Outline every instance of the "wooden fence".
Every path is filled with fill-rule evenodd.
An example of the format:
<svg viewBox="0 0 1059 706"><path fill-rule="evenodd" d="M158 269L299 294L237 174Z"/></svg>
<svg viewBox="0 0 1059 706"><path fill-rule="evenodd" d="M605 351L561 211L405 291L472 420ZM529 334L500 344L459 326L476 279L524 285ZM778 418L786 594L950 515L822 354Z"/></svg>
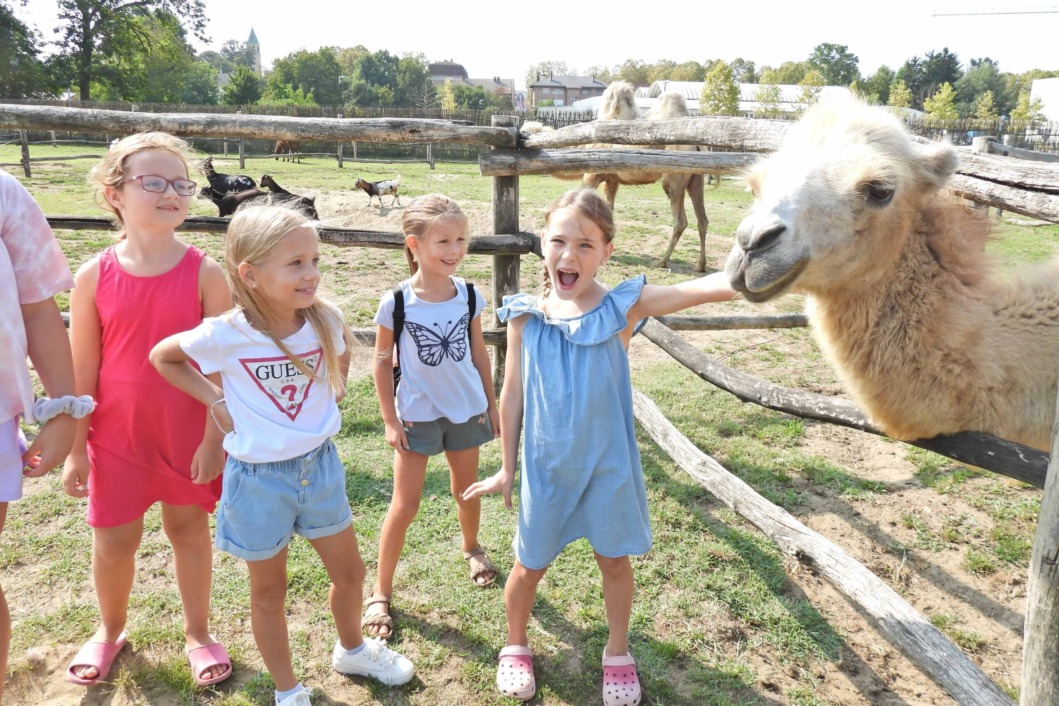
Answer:
<svg viewBox="0 0 1059 706"><path fill-rule="evenodd" d="M493 236L477 239L472 251L493 253L493 303L519 290L520 255L539 251L539 241L519 230L519 174L573 171L668 171L728 173L741 170L753 153L775 149L789 123L739 118L690 118L662 121L614 121L571 126L527 137L518 135L514 116L494 116L490 126L465 126L442 121L392 118L348 120L254 116L174 115L0 105L0 128L118 132L153 129L189 136L230 136L281 139L360 140L369 142L460 143L489 148L479 159L481 173L492 178ZM683 438L640 393L635 394L636 417L645 429L688 473L799 560L813 564L905 654L961 704L1008 705L1013 702L987 675L911 606L848 555L763 498ZM1059 690L1059 670L1053 669L1059 652L1059 632L1053 623L1059 612L1059 583L1056 576L1059 535L1059 482L1054 466L1045 476L1046 454L981 434L958 434L913 443L960 460L1046 487L1031 566L1021 704L1054 703ZM1059 223L1059 172L1054 165L1020 162L1001 157L964 151L949 188L966 199ZM749 402L876 432L853 404L785 389L726 368L685 343L662 323L653 320L644 328L645 335L699 375ZM322 229L321 239L337 245L400 247L401 234ZM603 153L567 148L599 142L623 145L698 144L730 152L675 153L658 150L607 150ZM488 341L496 346L494 385L502 382L504 326L495 316ZM223 227L222 219L189 219L188 229L214 230ZM93 227L86 219L52 220L54 227ZM673 324L689 325L688 317L667 317Z"/></svg>

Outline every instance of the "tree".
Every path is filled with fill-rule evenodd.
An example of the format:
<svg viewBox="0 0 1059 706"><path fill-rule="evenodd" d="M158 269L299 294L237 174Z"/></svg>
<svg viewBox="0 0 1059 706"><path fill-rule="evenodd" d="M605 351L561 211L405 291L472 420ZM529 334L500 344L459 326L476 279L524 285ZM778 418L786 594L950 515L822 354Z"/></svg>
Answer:
<svg viewBox="0 0 1059 706"><path fill-rule="evenodd" d="M29 96L44 89L46 84L46 76L44 64L40 61L38 44L40 39L38 33L20 21L6 4L0 1L0 97L22 97Z"/></svg>
<svg viewBox="0 0 1059 706"><path fill-rule="evenodd" d="M925 71L922 61L917 57L913 57L905 62L895 75L895 81L900 82L905 89L909 91L908 103L899 107L921 107L923 101L918 97L925 80ZM887 103L892 106L896 105L891 100Z"/></svg>
<svg viewBox="0 0 1059 706"><path fill-rule="evenodd" d="M647 72L646 83L651 84L656 81L675 80L672 75L677 65L673 60L660 60L659 62L647 66Z"/></svg>
<svg viewBox="0 0 1059 706"><path fill-rule="evenodd" d="M818 101L821 90L827 84L823 75L815 69L810 69L799 84L801 88L799 96L799 101L806 108L814 104Z"/></svg>
<svg viewBox="0 0 1059 706"><path fill-rule="evenodd" d="M163 9L187 21L193 33L205 42L204 29L207 21L203 0L57 0L59 24L56 31L60 36L64 54L70 57L76 70L76 78L81 100L90 100L92 80L102 60L123 55L138 46L149 46L154 38L137 30L134 20L153 9Z"/></svg>
<svg viewBox="0 0 1059 706"><path fill-rule="evenodd" d="M780 106L781 98L781 90L777 84L769 83L760 83L754 93L753 99L757 105L754 110L754 116L760 118L776 118L782 116L783 112Z"/></svg>
<svg viewBox="0 0 1059 706"><path fill-rule="evenodd" d="M229 73L239 66L243 66L257 71L257 49L253 46L244 41L232 40L227 40L222 46L219 53L228 62L228 69L227 73Z"/></svg>
<svg viewBox="0 0 1059 706"><path fill-rule="evenodd" d="M815 69L822 77L825 83L822 85L841 86L848 85L859 76L859 59L849 51L847 46L828 43L822 43L815 47L807 62L810 68Z"/></svg>
<svg viewBox="0 0 1059 706"><path fill-rule="evenodd" d="M885 65L881 65L871 77L863 79L860 83L860 89L862 94L867 102L880 105L887 105L889 100L890 85L894 82L895 72Z"/></svg>
<svg viewBox="0 0 1059 706"><path fill-rule="evenodd" d="M611 69L607 67L597 66L592 66L587 69L587 75L593 76L595 78L605 84L609 84L615 80L615 73L617 69Z"/></svg>
<svg viewBox="0 0 1059 706"><path fill-rule="evenodd" d="M727 63L720 61L713 68L706 77L700 98L700 112L705 115L737 115L739 111L740 90L734 80L731 68Z"/></svg>
<svg viewBox="0 0 1059 706"><path fill-rule="evenodd" d="M686 61L674 67L670 75L670 79L676 81L697 82L705 80L707 72L705 67L697 62L693 61Z"/></svg>
<svg viewBox="0 0 1059 706"><path fill-rule="evenodd" d="M806 62L795 62L790 61L782 63L778 68L767 67L763 67L759 73L759 83L765 84L786 85L797 85L804 77L806 72L809 68Z"/></svg>
<svg viewBox="0 0 1059 706"><path fill-rule="evenodd" d="M202 105L212 105L217 104L219 99L218 70L205 61L196 61L185 75L179 101L182 103Z"/></svg>
<svg viewBox="0 0 1059 706"><path fill-rule="evenodd" d="M754 62L737 57L729 65L732 73L733 79L736 84L747 83L756 83L758 79Z"/></svg>
<svg viewBox="0 0 1059 706"><path fill-rule="evenodd" d="M629 59L624 62L619 68L615 78L629 82L634 86L646 86L651 83L649 67L645 62L637 60Z"/></svg>
<svg viewBox="0 0 1059 706"><path fill-rule="evenodd" d="M887 105L894 108L911 108L912 92L906 85L903 80L897 79L894 84L890 87Z"/></svg>
<svg viewBox="0 0 1059 706"><path fill-rule="evenodd" d="M958 57L944 47L941 52L928 52L925 56L923 63L923 82L917 93L920 100L925 105L925 99L929 96L934 96L944 83L955 85L963 73Z"/></svg>
<svg viewBox="0 0 1059 706"><path fill-rule="evenodd" d="M531 65L528 69L525 77L527 87L539 81L546 80L552 75L569 75L569 71L565 62L548 60Z"/></svg>
<svg viewBox="0 0 1059 706"><path fill-rule="evenodd" d="M416 105L417 98L428 95L434 91L430 77L429 66L423 54L403 56L398 62L394 95L395 105L409 106Z"/></svg>
<svg viewBox="0 0 1059 706"><path fill-rule="evenodd" d="M1030 122L1039 119L1043 110L1043 103L1040 98L1030 99L1030 93L1028 90L1020 93L1015 107L1011 112L1010 116L1012 121L1021 122Z"/></svg>
<svg viewBox="0 0 1059 706"><path fill-rule="evenodd" d="M456 101L452 82L446 79L439 92L439 99L440 105L443 111L450 112L455 111L456 107Z"/></svg>
<svg viewBox="0 0 1059 706"><path fill-rule="evenodd" d="M238 66L230 76L228 84L224 87L222 95L222 103L229 105L247 105L256 103L262 97L262 82L256 72L244 66Z"/></svg>
<svg viewBox="0 0 1059 706"><path fill-rule="evenodd" d="M450 83L455 104L458 107L477 109L484 108L490 102L484 89L480 86L472 86L464 83L454 84Z"/></svg>
<svg viewBox="0 0 1059 706"><path fill-rule="evenodd" d="M266 80L266 94L270 100L289 99L297 89L305 96L312 95L317 103L324 105L337 105L342 103L342 90L339 79L341 69L336 58L336 51L334 47L323 47L313 53L303 49L276 60Z"/></svg>
<svg viewBox="0 0 1059 706"><path fill-rule="evenodd" d="M993 103L999 112L1008 113L1013 106L1017 94L1011 95L1007 94L1007 82L1001 74L997 63L988 58L971 60L969 69L954 84L957 94L956 104L960 114L965 116L975 114L982 96L990 92Z"/></svg>
<svg viewBox="0 0 1059 706"><path fill-rule="evenodd" d="M954 120L959 119L959 114L955 106L956 92L950 83L945 83L941 85L936 93L924 101L924 109L930 118L943 121Z"/></svg>
<svg viewBox="0 0 1059 706"><path fill-rule="evenodd" d="M987 120L997 119L998 115L996 108L993 101L993 95L991 91L985 91L979 98L975 107L974 116L980 119Z"/></svg>

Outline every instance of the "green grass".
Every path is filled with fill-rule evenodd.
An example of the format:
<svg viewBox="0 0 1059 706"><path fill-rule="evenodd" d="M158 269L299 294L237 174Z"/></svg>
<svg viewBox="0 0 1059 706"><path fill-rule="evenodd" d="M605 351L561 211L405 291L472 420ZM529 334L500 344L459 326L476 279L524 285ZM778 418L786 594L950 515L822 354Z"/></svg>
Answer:
<svg viewBox="0 0 1059 706"><path fill-rule="evenodd" d="M639 437L655 540L654 551L634 561L637 585L629 638L650 704L828 704L829 689L813 675L832 672L850 646L829 609L809 603L780 550L686 475L641 431ZM502 580L485 591L472 586L459 550L459 532L445 464L435 457L428 467L422 508L408 535L393 606L398 628L394 646L414 658L420 675L406 688L393 689L333 675L326 660L335 635L326 604L328 577L306 542L295 539L290 550L290 642L297 674L316 690L315 703L464 704L468 706L509 703L493 693L494 663L505 633ZM821 457L807 450L810 423L739 401L703 383L676 362L648 362L634 369L634 382L689 439L770 500L799 516L819 497L865 517L893 491L890 484L863 478L850 460ZM134 702L243 706L271 704L272 683L260 663L249 626L249 594L244 563L217 551L212 596L213 632L226 643L235 663L235 678L218 689L197 690L190 681L181 649L181 610L157 509L149 512L130 614L130 644L112 686ZM36 678L19 656L34 646L55 646L66 655L93 632L98 621L89 568L91 534L83 521L84 503L64 496L56 475L35 483L26 499L11 506L0 549L0 564L14 615L12 663L16 682ZM908 507L899 518L900 552L914 558L957 550L972 577L1025 570L1040 493L908 447L917 484L954 501L951 510L936 517ZM558 559L541 585L530 628L540 689L536 704L599 704L598 659L607 639L599 576L587 544L578 541ZM298 164L254 159L240 172L234 159L216 161L218 170L259 176L267 171L293 191L353 197L351 210L366 209L366 198L351 189L356 176L376 179L402 174L403 200L437 190L456 198L471 217L473 233L489 232L490 187L474 163L403 164L348 164L340 171L331 159L309 158ZM381 523L392 492L392 452L383 439L377 403L366 369L354 369L336 443L347 469L347 489L371 586ZM693 223L677 247L671 271L654 266L670 236L668 201L657 187L622 188L616 211L619 227L616 255L600 274L610 284L644 271L653 284L683 281L699 257ZM835 377L805 329L699 337L704 351L783 385L835 391ZM401 252L324 246L324 285L354 326L370 326L380 294L405 273ZM27 185L48 214L104 215L92 202L86 176L92 161L37 164ZM728 179L719 189L707 191L709 267L719 267L750 196ZM1004 263L1047 258L1059 240L1055 226L1030 229L1004 225L1004 237L991 246ZM483 501L481 539L504 574L510 565L514 518L494 496ZM520 179L521 228L539 231L542 208L573 184L544 177ZM60 231L57 235L73 268L114 242L111 233ZM988 651L990 643L948 608L931 620L970 653ZM484 291L490 291L491 258L471 256L460 269ZM540 262L530 255L522 260L522 288L534 289L540 279ZM181 235L218 258L223 240L218 236ZM482 474L500 466L498 443L482 448ZM34 156L85 153L84 147L33 147ZM773 305L776 312L799 311L802 299L790 296ZM0 162L17 161L17 147L0 147ZM193 200L192 213L214 214L212 205ZM697 311L745 311L737 303ZM325 221L345 214L322 212Z"/></svg>

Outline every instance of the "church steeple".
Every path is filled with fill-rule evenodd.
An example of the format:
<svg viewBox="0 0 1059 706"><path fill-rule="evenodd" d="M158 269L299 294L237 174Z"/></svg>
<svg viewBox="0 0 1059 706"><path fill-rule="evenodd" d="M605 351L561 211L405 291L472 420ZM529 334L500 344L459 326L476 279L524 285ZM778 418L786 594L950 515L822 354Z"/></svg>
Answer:
<svg viewBox="0 0 1059 706"><path fill-rule="evenodd" d="M261 60L260 44L253 28L251 30L247 43L248 47L253 49L255 60L255 70L259 76L263 75Z"/></svg>

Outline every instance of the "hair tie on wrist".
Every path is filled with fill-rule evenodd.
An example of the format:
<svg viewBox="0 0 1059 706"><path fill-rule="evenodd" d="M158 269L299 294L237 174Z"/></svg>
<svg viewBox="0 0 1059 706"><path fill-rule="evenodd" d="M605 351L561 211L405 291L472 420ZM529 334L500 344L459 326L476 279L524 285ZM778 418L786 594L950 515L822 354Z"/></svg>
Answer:
<svg viewBox="0 0 1059 706"><path fill-rule="evenodd" d="M216 415L215 408L218 404L226 403L225 397L221 397L212 403L209 408L210 414L217 428L225 435L232 433L224 429Z"/></svg>
<svg viewBox="0 0 1059 706"><path fill-rule="evenodd" d="M55 399L44 397L36 399L32 409L33 417L38 423L43 425L59 414L67 414L76 419L80 419L94 411L95 403L92 397L88 395L77 396L66 395Z"/></svg>

